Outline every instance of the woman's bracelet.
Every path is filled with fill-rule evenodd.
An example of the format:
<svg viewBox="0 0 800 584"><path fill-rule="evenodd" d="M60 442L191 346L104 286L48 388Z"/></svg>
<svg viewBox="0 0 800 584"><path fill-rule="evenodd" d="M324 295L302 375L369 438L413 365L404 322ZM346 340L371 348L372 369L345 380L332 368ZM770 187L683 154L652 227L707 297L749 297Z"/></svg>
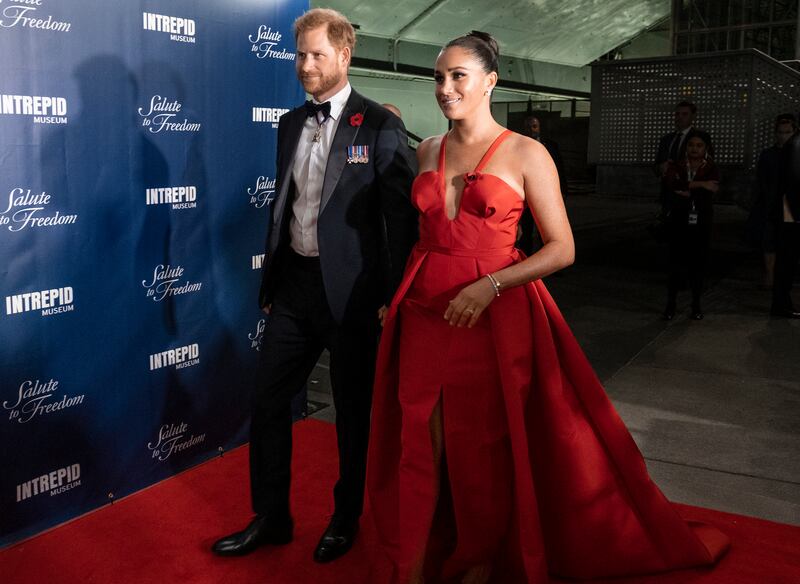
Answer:
<svg viewBox="0 0 800 584"><path fill-rule="evenodd" d="M490 273L485 275L489 279L497 297L500 297L502 287L500 283L493 274Z"/></svg>

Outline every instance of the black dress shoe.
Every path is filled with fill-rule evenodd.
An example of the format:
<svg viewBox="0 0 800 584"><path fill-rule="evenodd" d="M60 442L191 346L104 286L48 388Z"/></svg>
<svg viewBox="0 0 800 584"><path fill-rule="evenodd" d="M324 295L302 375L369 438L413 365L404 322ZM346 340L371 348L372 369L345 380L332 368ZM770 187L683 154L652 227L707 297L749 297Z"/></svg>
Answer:
<svg viewBox="0 0 800 584"><path fill-rule="evenodd" d="M212 545L212 551L218 555L225 556L242 556L250 553L259 547L266 544L277 545L284 545L290 543L293 537L293 523L291 519L280 521L276 521L260 516L256 516L245 529L218 540Z"/></svg>
<svg viewBox="0 0 800 584"><path fill-rule="evenodd" d="M800 312L793 309L786 309L782 310L778 309L773 309L769 312L771 316L779 317L796 319L800 319Z"/></svg>
<svg viewBox="0 0 800 584"><path fill-rule="evenodd" d="M675 306L673 305L668 304L664 311L663 315L662 316L663 320L667 320L669 321L674 319L676 310Z"/></svg>
<svg viewBox="0 0 800 584"><path fill-rule="evenodd" d="M690 318L694 320L702 320L704 317L703 311L697 310L696 311L692 311Z"/></svg>
<svg viewBox="0 0 800 584"><path fill-rule="evenodd" d="M313 559L319 563L324 563L332 561L344 555L352 546L359 528L358 520L345 520L334 516L321 538L314 552Z"/></svg>

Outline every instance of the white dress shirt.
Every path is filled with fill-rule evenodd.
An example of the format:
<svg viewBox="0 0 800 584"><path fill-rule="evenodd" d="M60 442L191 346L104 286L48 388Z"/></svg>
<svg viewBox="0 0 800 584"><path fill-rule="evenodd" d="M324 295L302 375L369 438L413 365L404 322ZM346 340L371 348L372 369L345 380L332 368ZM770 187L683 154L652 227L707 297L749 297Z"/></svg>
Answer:
<svg viewBox="0 0 800 584"><path fill-rule="evenodd" d="M296 195L292 205L292 216L290 220L290 245L295 252L304 256L318 256L317 224L324 177L333 139L344 109L351 93L350 83L330 98L331 108L329 117L320 125L319 121L323 116L321 112L314 116L308 117L301 132L293 163L293 177L296 188ZM313 138L319 127L321 131L319 142L313 142Z"/></svg>

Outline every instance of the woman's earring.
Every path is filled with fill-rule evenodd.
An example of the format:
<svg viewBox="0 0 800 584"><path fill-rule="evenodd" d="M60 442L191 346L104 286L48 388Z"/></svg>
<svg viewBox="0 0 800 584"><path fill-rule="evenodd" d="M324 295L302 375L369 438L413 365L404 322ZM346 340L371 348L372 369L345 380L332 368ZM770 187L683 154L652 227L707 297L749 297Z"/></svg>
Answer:
<svg viewBox="0 0 800 584"><path fill-rule="evenodd" d="M491 89L487 89L484 93L485 96L491 96L492 89L490 88Z"/></svg>

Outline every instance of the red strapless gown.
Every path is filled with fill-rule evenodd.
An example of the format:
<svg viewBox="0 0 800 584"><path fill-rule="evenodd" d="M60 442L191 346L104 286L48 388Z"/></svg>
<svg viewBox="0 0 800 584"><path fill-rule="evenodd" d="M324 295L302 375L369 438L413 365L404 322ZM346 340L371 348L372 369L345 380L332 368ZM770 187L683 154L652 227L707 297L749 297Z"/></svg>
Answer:
<svg viewBox="0 0 800 584"><path fill-rule="evenodd" d="M444 138L441 145L438 170L421 173L413 184L412 201L420 213L420 240L410 257L403 281L391 305L379 349L369 451L367 490L379 538L401 582L427 545L426 573L449 578L473 565L492 562L502 582L546 583L549 575L582 579L646 573L713 564L730 545L726 536L709 526L686 524L648 476L644 460L541 280L508 290L496 297L472 329L450 327L443 318L447 304L465 285L523 259L514 247L523 201L502 179L481 171L510 131L499 135L473 173L467 174L458 216L449 221L444 205ZM441 399L445 458L441 495L436 501L429 419Z"/></svg>

